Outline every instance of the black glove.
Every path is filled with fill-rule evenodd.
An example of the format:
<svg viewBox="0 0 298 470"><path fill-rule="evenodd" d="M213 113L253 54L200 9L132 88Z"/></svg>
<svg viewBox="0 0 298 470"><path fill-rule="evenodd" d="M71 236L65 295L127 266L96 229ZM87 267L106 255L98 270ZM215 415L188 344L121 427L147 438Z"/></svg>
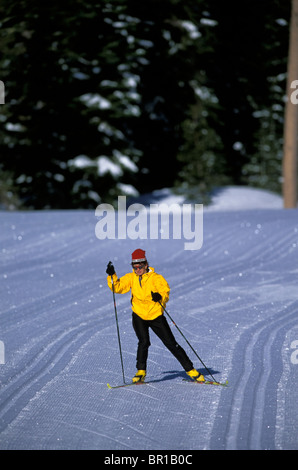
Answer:
<svg viewBox="0 0 298 470"><path fill-rule="evenodd" d="M110 261L107 266L106 272L107 274L113 276L111 275L115 274L115 270L113 265L111 261Z"/></svg>
<svg viewBox="0 0 298 470"><path fill-rule="evenodd" d="M162 298L162 296L157 292L152 292L151 290L152 300L155 302L159 302Z"/></svg>

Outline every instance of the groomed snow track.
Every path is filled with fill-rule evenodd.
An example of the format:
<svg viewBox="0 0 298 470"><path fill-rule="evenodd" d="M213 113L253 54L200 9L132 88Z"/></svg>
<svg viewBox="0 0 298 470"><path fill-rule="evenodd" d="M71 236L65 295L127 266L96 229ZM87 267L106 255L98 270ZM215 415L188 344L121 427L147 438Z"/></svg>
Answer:
<svg viewBox="0 0 298 470"><path fill-rule="evenodd" d="M296 211L270 210L232 212L212 212L204 214L204 243L200 251L184 251L182 240L98 240L94 233L96 221L93 213L86 211L19 213L0 213L1 227L0 239L1 275L0 340L5 347L5 363L0 365L0 449L196 450L201 449L298 449L298 399L297 392L298 366L293 360L293 345L298 339L297 257L298 251L298 220ZM112 259L119 276L128 271L131 252L138 247L145 248L151 265L167 279L171 287L171 296L167 308L185 335L218 380L229 380L229 387L200 387L182 382L185 375L180 366L159 341L152 334L148 366L148 385L108 391L107 383L121 383L122 377L111 291L107 288L105 271L107 262ZM134 376L136 340L131 324L129 295L116 296L126 379ZM172 324L174 334L192 358L200 372L205 372Z"/></svg>

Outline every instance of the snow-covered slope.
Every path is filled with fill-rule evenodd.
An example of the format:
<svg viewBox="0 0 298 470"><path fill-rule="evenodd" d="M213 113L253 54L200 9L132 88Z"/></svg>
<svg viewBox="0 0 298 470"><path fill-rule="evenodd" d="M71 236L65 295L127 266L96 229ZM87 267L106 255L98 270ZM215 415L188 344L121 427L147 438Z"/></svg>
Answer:
<svg viewBox="0 0 298 470"><path fill-rule="evenodd" d="M98 240L95 235L96 218L91 211L0 213L1 228L0 237L1 269L0 343L4 352L0 366L0 449L101 449L110 450L279 449L298 449L298 394L297 390L298 310L297 282L298 266L298 219L296 210L260 210L254 207L249 210L235 210L226 212L207 210L204 215L204 244L199 251L185 251L183 240ZM174 358L152 333L147 375L150 384L110 391L106 384L123 382L111 290L107 289L105 272L107 261L113 260L119 276L130 270L130 254L137 246L145 249L151 265L168 279L172 292L166 308L217 380L230 380L228 388L183 383L184 372ZM130 295L116 296L126 380L135 373L136 338L131 325ZM173 324L173 332L201 372L205 371ZM256 207L263 207L260 198Z"/></svg>

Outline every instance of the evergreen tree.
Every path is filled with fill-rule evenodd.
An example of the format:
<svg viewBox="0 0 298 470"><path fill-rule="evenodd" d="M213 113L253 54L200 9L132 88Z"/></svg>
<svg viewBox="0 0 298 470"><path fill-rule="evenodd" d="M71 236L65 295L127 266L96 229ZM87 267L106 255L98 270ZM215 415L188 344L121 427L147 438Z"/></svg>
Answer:
<svg viewBox="0 0 298 470"><path fill-rule="evenodd" d="M9 178L11 188L17 187L18 195L27 208L94 208L99 202L114 202L118 195L149 191L176 183L196 197L209 191L212 186L226 184L252 184L278 190L280 183L283 116L283 101L285 86L290 2L281 3L277 0L194 0L153 0L142 2L135 0L72 0L45 2L34 0L2 0L0 7L1 20L0 41L2 56L0 60L0 78L5 84L6 102L0 106L0 145L1 159L0 168Z"/></svg>
<svg viewBox="0 0 298 470"><path fill-rule="evenodd" d="M278 1L258 0L244 0L240 2L234 0L220 1L209 1L207 6L209 22L213 27L208 37L208 45L200 56L200 66L206 73L207 96L213 108L212 112L207 110L208 130L212 129L214 137L209 144L215 148L210 153L209 167L213 172L214 177L209 178L207 169L196 176L200 184L210 183L215 184L227 182L235 184L251 184L276 190L280 189L283 105L287 50L289 7L288 1L282 4ZM208 154L196 153L200 166L204 159L208 162Z"/></svg>
<svg viewBox="0 0 298 470"><path fill-rule="evenodd" d="M121 1L113 10L113 19L104 10L106 2L86 2L76 0L72 1L44 3L37 1L2 2L2 19L1 37L3 56L1 63L1 75L6 86L6 103L1 110L3 126L1 152L3 169L12 171L19 188L20 195L27 206L36 208L53 207L92 207L103 199L109 201L114 199L118 182L125 183L126 174L134 174L137 169L133 160L139 155L132 146L126 132L134 115L133 109L135 98L131 93L128 71L120 66L127 63L125 41L114 25L122 9Z"/></svg>

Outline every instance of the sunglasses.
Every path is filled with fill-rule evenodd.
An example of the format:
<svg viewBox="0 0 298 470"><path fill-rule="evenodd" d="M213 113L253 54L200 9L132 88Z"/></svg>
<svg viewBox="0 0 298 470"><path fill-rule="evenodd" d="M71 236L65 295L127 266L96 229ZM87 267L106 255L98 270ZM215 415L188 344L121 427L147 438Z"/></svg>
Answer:
<svg viewBox="0 0 298 470"><path fill-rule="evenodd" d="M147 264L146 262L141 262L143 263L131 263L133 269L135 270L139 269L143 269Z"/></svg>

